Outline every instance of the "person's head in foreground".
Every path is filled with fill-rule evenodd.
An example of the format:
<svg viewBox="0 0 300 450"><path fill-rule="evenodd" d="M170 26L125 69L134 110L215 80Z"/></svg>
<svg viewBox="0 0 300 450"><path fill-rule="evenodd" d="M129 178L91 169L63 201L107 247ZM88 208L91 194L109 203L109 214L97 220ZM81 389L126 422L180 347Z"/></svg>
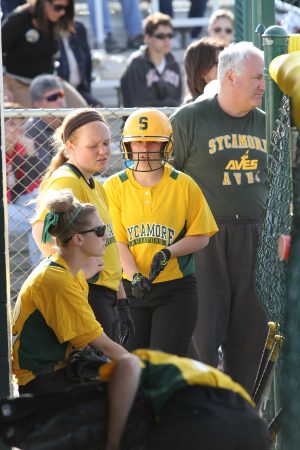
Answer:
<svg viewBox="0 0 300 450"><path fill-rule="evenodd" d="M218 75L218 80L220 84L218 99L219 104L224 111L235 116L243 116L253 109L261 105L265 87L264 76L264 65L263 52L257 48L250 42L240 42L231 45L220 52L219 56Z"/></svg>

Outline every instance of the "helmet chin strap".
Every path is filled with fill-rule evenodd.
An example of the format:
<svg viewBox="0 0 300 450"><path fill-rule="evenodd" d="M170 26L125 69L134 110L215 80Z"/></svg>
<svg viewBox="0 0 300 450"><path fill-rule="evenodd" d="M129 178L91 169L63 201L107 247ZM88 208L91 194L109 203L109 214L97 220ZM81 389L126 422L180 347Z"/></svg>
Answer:
<svg viewBox="0 0 300 450"><path fill-rule="evenodd" d="M125 159L125 167L133 171L140 172L150 172L159 170L165 165L165 161L163 160L159 160L160 162L160 166L155 168L152 167L150 163L154 161L149 160L147 161L149 168L139 168L139 164L141 160L138 159L137 161L130 159L132 160Z"/></svg>
<svg viewBox="0 0 300 450"><path fill-rule="evenodd" d="M144 152L132 152L130 142L125 144L127 151L127 155L123 152L123 157L125 160L125 167L133 171L142 172L150 172L160 170L164 166L167 161L164 151L168 143L163 141L159 151L161 156L155 159L148 159L147 158L148 168L139 168L140 162L145 162L145 160L140 158L140 155L144 155ZM160 161L160 166L153 168L151 164L155 161ZM136 157L137 155L137 160L132 158L134 153ZM147 154L151 157L151 152ZM153 154L158 152L152 152Z"/></svg>

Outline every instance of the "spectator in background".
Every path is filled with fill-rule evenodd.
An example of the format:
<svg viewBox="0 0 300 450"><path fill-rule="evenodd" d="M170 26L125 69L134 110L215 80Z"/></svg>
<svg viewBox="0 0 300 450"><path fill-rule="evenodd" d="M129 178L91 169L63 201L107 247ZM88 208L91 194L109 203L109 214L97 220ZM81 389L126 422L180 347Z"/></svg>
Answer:
<svg viewBox="0 0 300 450"><path fill-rule="evenodd" d="M90 106L99 107L103 106L99 100L94 97L91 92L92 67L92 63L89 45L88 42L86 28L81 22L75 21L73 31L62 33L59 45L59 66L56 73L62 78L67 81L80 93Z"/></svg>
<svg viewBox="0 0 300 450"><path fill-rule="evenodd" d="M220 51L224 49L224 44L220 41L210 38L205 37L197 41L191 43L187 49L184 56L184 61L187 89L188 91L184 103L188 103L193 101L198 97L203 94L205 86L213 80L217 79L218 58Z"/></svg>
<svg viewBox="0 0 300 450"><path fill-rule="evenodd" d="M142 16L140 8L139 0L120 0L124 25L127 33L127 48L132 49L137 49L143 44L142 27ZM106 37L105 40L105 48L107 52L116 52L124 49L114 38L112 34L112 28L111 24L108 0L102 0L102 9L104 32ZM89 8L92 27L93 27L94 35L96 35L96 25L95 0L88 0L88 4Z"/></svg>
<svg viewBox="0 0 300 450"><path fill-rule="evenodd" d="M74 0L29 0L27 4L21 6L8 15L2 24L2 44L6 73L4 79L4 85L5 89L14 101L19 103L24 107L30 107L31 103L29 93L29 86L31 81L35 76L46 73L50 74L54 72L54 56L57 52L58 48L58 39L61 32L71 32L74 28ZM86 102L80 94L71 86L65 82L65 91L67 95L67 103L68 107L74 107L85 106Z"/></svg>
<svg viewBox="0 0 300 450"><path fill-rule="evenodd" d="M209 36L213 38L222 40L228 45L233 41L234 29L234 17L233 13L229 10L223 9L217 9L211 16L209 22L208 30Z"/></svg>
<svg viewBox="0 0 300 450"><path fill-rule="evenodd" d="M61 120L50 114L41 118L37 117L31 118L26 122L26 134L33 139L35 147L36 154L39 160L40 176L49 165L54 154L54 150L52 146L52 138L54 130L61 125ZM63 85L58 77L54 75L41 75L35 78L34 78L30 85L30 95L33 108L51 109L60 108L64 108L65 106Z"/></svg>
<svg viewBox="0 0 300 450"><path fill-rule="evenodd" d="M191 0L190 3L190 8L188 16L190 18L199 17L203 17L206 9L207 4L207 0ZM170 16L173 17L174 13L173 14L173 9L172 0L160 0L159 3L159 7L161 12ZM199 35L202 29L201 27L195 27L191 32L191 38L193 39L198 38Z"/></svg>
<svg viewBox="0 0 300 450"><path fill-rule="evenodd" d="M170 51L173 35L173 25L170 17L159 12L147 16L143 23L145 45L131 56L126 69L121 79L121 88L125 107L148 106L164 107L167 106L179 106L182 94L182 84L180 70L179 66Z"/></svg>
<svg viewBox="0 0 300 450"><path fill-rule="evenodd" d="M6 169L8 212L8 216L9 238L10 244L19 239L24 235L27 237L30 263L35 266L41 257L41 254L32 236L30 221L34 214L35 204L29 203L37 194L37 188L39 184L38 159L34 153L33 144L28 140L24 139L25 130L22 125L22 119L18 118L5 118L5 147ZM21 105L14 103L4 103L4 109L16 109L21 108ZM24 146L26 141L27 147Z"/></svg>

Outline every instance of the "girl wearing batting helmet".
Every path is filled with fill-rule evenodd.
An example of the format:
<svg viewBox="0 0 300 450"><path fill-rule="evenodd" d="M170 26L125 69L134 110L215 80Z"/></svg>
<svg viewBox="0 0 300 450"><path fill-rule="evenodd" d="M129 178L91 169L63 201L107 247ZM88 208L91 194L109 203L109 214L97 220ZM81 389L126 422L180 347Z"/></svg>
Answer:
<svg viewBox="0 0 300 450"><path fill-rule="evenodd" d="M121 147L125 161L126 169L107 180L104 185L108 198L115 236L120 254L123 273L123 281L135 325L135 337L130 339L127 345L129 349L149 347L180 355L185 355L194 329L197 305L197 295L194 269L193 252L199 250L208 244L209 239L218 229L205 199L200 189L190 177L173 169L170 163L172 156L172 129L169 119L161 112L151 107L133 112L126 121L121 142Z"/></svg>

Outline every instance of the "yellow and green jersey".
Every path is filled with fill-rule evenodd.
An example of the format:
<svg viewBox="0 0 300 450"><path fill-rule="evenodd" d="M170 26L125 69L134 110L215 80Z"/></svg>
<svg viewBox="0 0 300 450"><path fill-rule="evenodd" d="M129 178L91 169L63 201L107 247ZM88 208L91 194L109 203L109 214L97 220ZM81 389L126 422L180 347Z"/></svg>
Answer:
<svg viewBox="0 0 300 450"><path fill-rule="evenodd" d="M190 386L202 386L225 389L238 394L253 406L255 406L249 395L242 386L235 382L227 375L217 369L195 360L157 351L145 349L139 349L132 352L140 358L142 371L141 374L140 389L147 398L149 399L156 414L160 413L161 409L170 397L177 391ZM99 374L102 381L109 381L115 365L115 362L102 365L99 369Z"/></svg>
<svg viewBox="0 0 300 450"><path fill-rule="evenodd" d="M117 292L122 277L122 273L118 251L115 238L112 227L112 223L110 214L108 210L106 195L102 185L99 181L94 178L91 179L91 183L88 183L77 168L70 164L65 164L56 170L50 178L46 186L45 190L53 189L57 190L66 189L70 189L78 200L83 203L92 203L96 208L102 221L107 226L106 233L108 237L106 244L104 259L104 268L100 275L89 281L93 283L105 286ZM37 212L36 221L44 220L45 216L48 211L42 203Z"/></svg>
<svg viewBox="0 0 300 450"><path fill-rule="evenodd" d="M88 301L88 286L82 270L74 277L63 258L56 254L47 259L42 261L30 275L22 286L14 311L12 332L13 336L13 372L20 385L24 385L39 375L45 375L66 366L67 360L72 347L79 348L83 347L101 335L104 330L96 319Z"/></svg>
<svg viewBox="0 0 300 450"><path fill-rule="evenodd" d="M151 263L155 253L186 236L201 235L211 236L219 230L201 190L193 180L187 175L175 170L170 165L165 165L162 178L155 186L146 187L136 182L133 172L128 169L113 176L104 183L104 188L107 194L116 240L127 245L134 259L139 271L145 276L149 275ZM163 282L181 278L195 272L193 255L187 255L176 258L171 258L167 266L154 282ZM129 279L129 275L124 272L123 277Z"/></svg>

